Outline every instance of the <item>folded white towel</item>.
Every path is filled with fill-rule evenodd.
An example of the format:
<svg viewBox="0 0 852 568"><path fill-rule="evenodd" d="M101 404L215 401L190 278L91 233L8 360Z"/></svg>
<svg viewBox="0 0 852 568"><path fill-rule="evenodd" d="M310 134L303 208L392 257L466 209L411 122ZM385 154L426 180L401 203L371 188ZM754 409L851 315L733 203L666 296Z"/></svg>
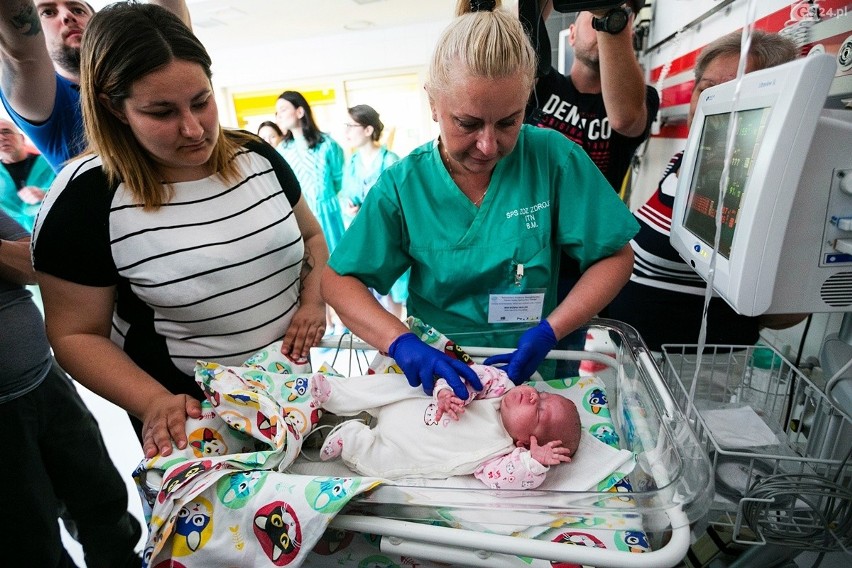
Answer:
<svg viewBox="0 0 852 568"><path fill-rule="evenodd" d="M627 474L633 469L633 454L625 449L618 450L602 442L584 430L575 456L570 463L551 467L544 482L538 489L542 490L565 491L597 491L597 484L617 471Z"/></svg>
<svg viewBox="0 0 852 568"><path fill-rule="evenodd" d="M779 444L775 434L757 413L749 405L740 407L700 410L703 419L718 445L723 448L736 449L752 448Z"/></svg>

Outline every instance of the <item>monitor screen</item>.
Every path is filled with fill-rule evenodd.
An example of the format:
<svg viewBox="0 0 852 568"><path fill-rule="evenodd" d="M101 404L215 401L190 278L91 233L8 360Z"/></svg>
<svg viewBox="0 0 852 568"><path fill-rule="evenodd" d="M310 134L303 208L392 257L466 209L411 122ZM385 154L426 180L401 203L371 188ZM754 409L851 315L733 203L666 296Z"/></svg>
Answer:
<svg viewBox="0 0 852 568"><path fill-rule="evenodd" d="M730 113L706 115L701 133L684 219L684 226L708 246L713 246L716 231L715 220L719 198L719 189L723 171ZM720 242L718 252L725 258L729 258L742 198L760 148L770 108L757 108L738 112L727 189L722 207Z"/></svg>
<svg viewBox="0 0 852 568"><path fill-rule="evenodd" d="M678 177L671 227L671 244L703 279L712 281L713 290L742 315L753 316L768 313L794 313L852 309L852 193L851 189L852 155L848 150L852 132L852 110L831 112L823 108L838 66L834 55L816 54L774 67L747 73L740 79L708 88L699 97ZM732 141L725 195L721 200L719 188L728 140ZM736 129L728 136L728 122L733 115ZM717 238L715 222L717 211L722 223Z"/></svg>

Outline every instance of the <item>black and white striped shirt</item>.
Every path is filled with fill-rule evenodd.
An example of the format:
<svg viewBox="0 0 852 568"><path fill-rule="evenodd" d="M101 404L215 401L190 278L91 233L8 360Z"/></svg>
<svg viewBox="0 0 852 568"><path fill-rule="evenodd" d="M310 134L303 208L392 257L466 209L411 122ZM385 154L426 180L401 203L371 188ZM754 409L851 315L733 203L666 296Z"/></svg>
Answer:
<svg viewBox="0 0 852 568"><path fill-rule="evenodd" d="M112 337L138 365L175 392L184 390L180 385L199 359L238 365L255 352L282 337L299 303L299 278L305 246L292 208L302 194L291 169L272 147L260 142L247 144L235 157L240 175L238 181L228 184L216 175L200 180L173 184L175 197L156 211L144 211L121 183L109 187L98 156L79 158L65 167L57 178L38 216L33 242L35 269L86 286L116 286L117 292ZM186 386L195 394L194 383Z"/></svg>

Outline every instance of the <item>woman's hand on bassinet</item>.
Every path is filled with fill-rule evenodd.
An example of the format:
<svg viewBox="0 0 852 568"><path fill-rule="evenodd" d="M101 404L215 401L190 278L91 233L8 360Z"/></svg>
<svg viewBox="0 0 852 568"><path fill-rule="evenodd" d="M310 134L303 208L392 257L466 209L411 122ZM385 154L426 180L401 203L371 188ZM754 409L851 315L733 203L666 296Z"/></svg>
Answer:
<svg viewBox="0 0 852 568"><path fill-rule="evenodd" d="M281 349L281 353L295 359L309 356L311 347L318 345L325 333L326 325L326 308L324 303L303 303L295 313L284 336Z"/></svg>
<svg viewBox="0 0 852 568"><path fill-rule="evenodd" d="M186 424L187 417L196 418L201 417L201 402L187 395L182 394L178 395L167 393L150 400L147 412L141 417L143 422L142 433L143 451L146 459L151 458L158 454L166 457L172 453L173 444L179 449L185 449L187 445Z"/></svg>
<svg viewBox="0 0 852 568"><path fill-rule="evenodd" d="M563 447L561 440L551 441L542 446L538 445L536 437L531 435L529 444L531 456L542 465L548 466L571 461L571 451L567 448Z"/></svg>
<svg viewBox="0 0 852 568"><path fill-rule="evenodd" d="M437 395L437 404L436 421L440 422L443 415L447 414L454 420L458 421L460 415L464 413L464 401L453 394L451 390L445 388L438 391Z"/></svg>

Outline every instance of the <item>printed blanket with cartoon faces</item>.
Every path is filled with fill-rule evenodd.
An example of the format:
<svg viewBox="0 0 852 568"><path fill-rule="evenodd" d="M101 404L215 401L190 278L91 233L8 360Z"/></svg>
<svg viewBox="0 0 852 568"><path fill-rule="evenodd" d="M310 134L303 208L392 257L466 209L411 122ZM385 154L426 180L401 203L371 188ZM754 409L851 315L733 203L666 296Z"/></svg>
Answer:
<svg viewBox="0 0 852 568"><path fill-rule="evenodd" d="M144 460L133 474L140 491L150 531L144 555L145 566L156 567L260 566L298 566L318 541L333 516L354 496L379 484L378 479L359 477L315 477L280 473L299 455L303 438L320 418L307 389L310 366L307 361L292 361L280 355L280 341L250 358L243 367L224 367L215 363L197 362L195 379L206 395L201 418L187 420L188 447L183 451L174 447L171 455Z"/></svg>
<svg viewBox="0 0 852 568"><path fill-rule="evenodd" d="M150 530L144 556L146 568L261 565L284 566L405 566L408 559L381 554L376 536L348 534L328 527L328 523L354 496L376 487L381 481L375 478L314 476L280 473L298 457L303 439L320 418L307 387L311 370L308 361L292 361L280 355L280 341L255 355L241 367L226 367L200 361L196 367L196 380L206 395L201 418L187 421L188 448L143 461L134 473ZM640 552L648 549L646 537L638 525L613 526L613 515L566 520L521 536L603 548ZM618 448L618 437L610 419L603 383L595 377L576 377L540 385L575 400L585 429L602 442ZM614 472L596 485L597 491L613 493L600 504L609 508L613 500L622 501L625 508L630 509L628 468ZM411 317L408 326L428 344L464 361L470 358L459 347L431 327ZM401 373L392 358L378 354L370 367L370 373ZM443 519L450 526L470 525L470 519ZM418 567L447 566L418 561ZM527 559L528 566L539 566L538 561Z"/></svg>

